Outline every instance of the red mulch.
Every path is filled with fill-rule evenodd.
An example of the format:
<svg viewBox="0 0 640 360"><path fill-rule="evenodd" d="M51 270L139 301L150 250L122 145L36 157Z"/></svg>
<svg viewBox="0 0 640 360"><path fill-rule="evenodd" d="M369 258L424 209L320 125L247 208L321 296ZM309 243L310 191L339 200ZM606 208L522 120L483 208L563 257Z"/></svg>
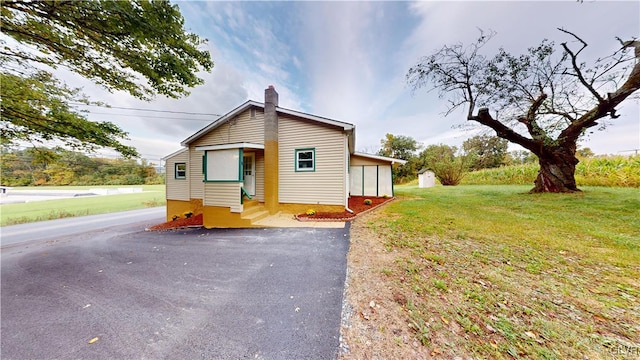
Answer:
<svg viewBox="0 0 640 360"><path fill-rule="evenodd" d="M314 215L310 216L304 213L296 216L301 221L336 220L342 220L346 221L351 220L358 214L371 209L377 206L393 199L394 198L351 196L349 200L349 208L355 212L351 213L347 211L337 212L318 212ZM188 218L182 218L149 227L149 230L169 230L183 227L194 226L203 226L203 218L202 213ZM367 205L363 202L367 199L371 200L371 204ZM309 205L309 209L313 209L313 205Z"/></svg>
<svg viewBox="0 0 640 360"><path fill-rule="evenodd" d="M351 213L347 211L337 212L316 212L316 214L310 216L305 213L296 216L299 220L304 221L331 220L351 220L357 215L363 212L393 199L393 198L372 197L358 196L351 196L349 199L349 208L355 212ZM369 206L364 203L367 198L372 202ZM313 209L313 205L309 205L309 209Z"/></svg>
<svg viewBox="0 0 640 360"><path fill-rule="evenodd" d="M182 227L193 226L203 226L203 214L192 216L188 218L180 218L176 220L170 221L150 227L149 230L168 230Z"/></svg>

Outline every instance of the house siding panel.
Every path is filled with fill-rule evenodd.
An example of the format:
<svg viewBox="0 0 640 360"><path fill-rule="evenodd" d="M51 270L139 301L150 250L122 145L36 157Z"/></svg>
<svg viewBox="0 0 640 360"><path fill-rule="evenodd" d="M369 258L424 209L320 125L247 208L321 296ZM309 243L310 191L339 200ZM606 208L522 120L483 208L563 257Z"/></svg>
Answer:
<svg viewBox="0 0 640 360"><path fill-rule="evenodd" d="M255 199L261 202L264 202L264 178L265 174L264 157L264 151L256 151L255 161L256 179Z"/></svg>
<svg viewBox="0 0 640 360"><path fill-rule="evenodd" d="M204 185L203 180L204 178L202 164L203 151L196 151L192 145L189 150L189 156L188 175L190 191L190 195L191 199L203 199L204 191Z"/></svg>
<svg viewBox="0 0 640 360"><path fill-rule="evenodd" d="M229 121L213 130L191 144L192 147L196 146L217 145L231 143L239 143L244 142L262 144L264 143L264 114L262 109L256 109L254 119L250 115L250 109L239 114L234 120Z"/></svg>
<svg viewBox="0 0 640 360"><path fill-rule="evenodd" d="M208 182L204 184L204 195L203 206L229 207L232 212L242 212L243 208L242 204L240 202L240 190L243 184L239 182Z"/></svg>
<svg viewBox="0 0 640 360"><path fill-rule="evenodd" d="M183 151L171 157L166 159L165 167L166 189L166 200L176 200L189 201L189 185L190 173L188 165L189 163L189 155L188 151ZM187 173L185 179L175 179L175 163L187 163Z"/></svg>
<svg viewBox="0 0 640 360"><path fill-rule="evenodd" d="M344 205L345 193L346 161L345 144L347 138L341 129L283 115L279 115L279 203L286 203ZM315 172L295 172L295 150L303 148L315 148Z"/></svg>

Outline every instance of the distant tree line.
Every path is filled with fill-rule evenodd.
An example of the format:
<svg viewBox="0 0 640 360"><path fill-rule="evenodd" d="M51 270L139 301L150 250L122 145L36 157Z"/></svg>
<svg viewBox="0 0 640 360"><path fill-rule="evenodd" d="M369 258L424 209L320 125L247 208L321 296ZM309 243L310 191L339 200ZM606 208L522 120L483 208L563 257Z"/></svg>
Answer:
<svg viewBox="0 0 640 360"><path fill-rule="evenodd" d="M441 183L449 185L455 185L460 181L466 172L512 165L538 163L538 157L528 150L520 150L508 151L508 141L495 136L483 135L475 136L464 141L461 148L442 144L435 144L424 146L410 136L387 134L381 141L381 146L378 155L402 159L408 162L403 165L395 164L393 168L394 183L405 183L415 179L419 170L424 169L432 170ZM578 157L590 157L595 155L589 148L584 148L577 151Z"/></svg>
<svg viewBox="0 0 640 360"><path fill-rule="evenodd" d="M76 185L127 185L160 184L164 183L164 176L156 172L153 165L144 160L138 161L131 159L114 159L90 157L79 152L67 150L59 147L53 148L38 147L22 149L4 147L2 151L2 160L0 164L1 173L0 184L7 186Z"/></svg>

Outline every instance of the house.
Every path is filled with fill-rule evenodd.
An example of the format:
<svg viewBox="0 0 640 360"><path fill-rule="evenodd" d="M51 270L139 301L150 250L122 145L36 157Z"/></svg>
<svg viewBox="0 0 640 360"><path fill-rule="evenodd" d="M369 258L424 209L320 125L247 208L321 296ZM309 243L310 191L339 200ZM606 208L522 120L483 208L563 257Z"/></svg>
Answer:
<svg viewBox="0 0 640 360"><path fill-rule="evenodd" d="M165 157L166 178L167 220L187 212L203 215L204 227L250 227L263 217L280 212L296 214L312 208L316 211L343 211L348 208L349 195L380 196L393 194L392 163L405 163L401 160L355 152L355 128L353 124L279 107L278 94L272 85L265 90L265 102L247 101L181 142L182 149Z"/></svg>

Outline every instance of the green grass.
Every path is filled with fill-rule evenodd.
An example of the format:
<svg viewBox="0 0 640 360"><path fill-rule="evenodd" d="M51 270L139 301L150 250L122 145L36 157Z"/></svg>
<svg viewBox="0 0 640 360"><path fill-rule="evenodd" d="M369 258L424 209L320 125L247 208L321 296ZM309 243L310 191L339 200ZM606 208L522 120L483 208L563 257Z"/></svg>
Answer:
<svg viewBox="0 0 640 360"><path fill-rule="evenodd" d="M396 194L401 200L387 206L384 215L370 225L383 235L386 249L397 254L395 268L386 269L391 286L400 289L411 303L411 309L406 309L409 323L420 325L417 334L422 343L449 350L446 356L465 354L472 357L507 358L602 358L611 346L640 346L640 195L640 190L633 188L582 187L583 192L572 194L528 194L529 186L469 186L421 188L414 186L396 186ZM450 319L444 325L441 319Z"/></svg>
<svg viewBox="0 0 640 360"><path fill-rule="evenodd" d="M91 197L82 197L66 199L41 201L27 203L9 204L0 205L0 226L3 226L69 217L139 209L147 207L161 206L166 205L164 185L142 185L140 186L81 186L75 187L46 187L47 190L73 190L94 188L123 187L143 187L143 192L139 193L111 195ZM13 188L16 189L43 189L43 187L33 188Z"/></svg>

